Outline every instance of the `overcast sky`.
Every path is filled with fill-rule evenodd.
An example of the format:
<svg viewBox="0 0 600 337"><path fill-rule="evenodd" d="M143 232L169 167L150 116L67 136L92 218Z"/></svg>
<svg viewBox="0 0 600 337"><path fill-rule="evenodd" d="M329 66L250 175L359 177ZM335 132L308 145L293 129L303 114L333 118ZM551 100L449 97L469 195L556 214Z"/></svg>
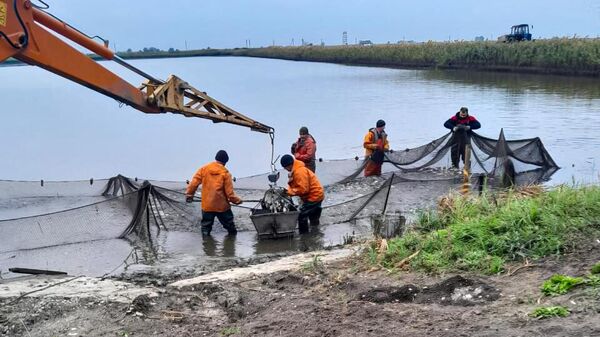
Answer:
<svg viewBox="0 0 600 337"><path fill-rule="evenodd" d="M444 1L422 0L416 1L388 0L206 0L199 1L183 0L166 1L162 0L129 1L117 0L88 1L45 0L51 5L50 12L90 35L99 35L111 41L111 48L119 50L130 48L135 50L151 46L163 49L174 48L187 49L243 47L249 38L253 47L272 45L290 45L293 39L297 46L302 38L311 43L341 44L343 31L348 31L348 42L369 39L376 43L395 42L401 40L413 40L418 41L459 39L472 40L477 36L494 39L508 31L511 25L525 23L533 25L533 38L545 38L557 36L598 36L600 32L600 0L504 0L500 1L466 0Z"/></svg>

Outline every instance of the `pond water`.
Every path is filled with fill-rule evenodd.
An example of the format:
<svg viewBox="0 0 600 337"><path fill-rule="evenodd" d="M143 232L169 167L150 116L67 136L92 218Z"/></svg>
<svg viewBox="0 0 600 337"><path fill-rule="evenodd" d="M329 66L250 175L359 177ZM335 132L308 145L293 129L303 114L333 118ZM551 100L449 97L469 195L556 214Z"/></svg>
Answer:
<svg viewBox="0 0 600 337"><path fill-rule="evenodd" d="M224 57L130 60L134 65L160 78L175 74L234 109L276 129L275 154L285 154L296 137L300 126L307 126L318 142L318 156L327 159L350 158L362 154L362 138L378 119L386 119L391 148L398 149L422 145L446 133L442 123L464 105L482 124L479 134L493 138L503 129L507 139L540 137L548 151L561 168L547 184L598 182L600 159L600 89L597 79L481 72L389 69L263 59ZM242 177L269 171L271 150L268 136L240 127L174 115L151 115L145 114L34 66L0 67L3 118L0 128L0 180L96 180L120 174L133 177L178 181L189 179L198 167L213 159L217 149L227 149L230 157L228 167L234 176ZM313 235L269 242L258 241L250 226L233 240L216 229L212 239L206 240L195 233L173 231L157 237L161 249L156 268L177 270L201 266L237 264L241 259L337 245L350 234L369 235L368 223L327 225ZM132 244L122 240L108 240L17 252L0 252L0 277L15 277L5 271L10 267L46 268L96 276L126 268L143 272L146 267L137 263L137 251L132 255ZM0 212L5 220L15 214L30 215L86 204L80 200L14 199L8 191L0 191ZM427 204L453 186L420 186L412 185L394 187L400 191L389 203L404 211ZM141 79L110 63L102 64L134 83L141 83ZM420 189L431 195L426 200L418 197Z"/></svg>
<svg viewBox="0 0 600 337"><path fill-rule="evenodd" d="M378 119L384 119L392 148L401 149L421 145L447 133L442 124L462 106L467 106L482 124L479 134L495 138L503 127L507 139L539 137L562 170L553 175L553 182L597 181L600 162L600 89L597 79L498 73L390 69L237 57L197 57L171 59L131 60L132 64L160 78L175 74L236 110L276 129L276 154L286 153L296 137L300 126L307 126L318 142L318 156L327 159L349 158L362 154L362 138ZM212 159L219 149L226 149L231 157L228 167L234 176L240 177L270 171L270 146L268 136L245 128L175 115L148 115L126 106L120 107L116 101L36 67L0 67L0 89L3 94L3 120L0 124L0 179L47 180L69 180L110 177L120 173L128 176L180 181L189 179L199 166ZM142 79L107 61L105 66L137 85Z"/></svg>

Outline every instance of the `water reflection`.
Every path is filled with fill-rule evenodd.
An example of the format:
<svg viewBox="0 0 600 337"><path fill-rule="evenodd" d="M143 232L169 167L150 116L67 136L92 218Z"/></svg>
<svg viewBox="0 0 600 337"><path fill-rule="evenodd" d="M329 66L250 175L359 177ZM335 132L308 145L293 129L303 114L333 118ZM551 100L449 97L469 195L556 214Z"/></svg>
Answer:
<svg viewBox="0 0 600 337"><path fill-rule="evenodd" d="M294 251L303 252L317 250L326 247L325 236L321 228L319 227L312 227L309 233L301 234L296 233L293 237L274 239L265 239L257 240L255 244L255 254L259 255L262 254L267 254L280 253L288 251Z"/></svg>
<svg viewBox="0 0 600 337"><path fill-rule="evenodd" d="M418 73L425 81L440 81L444 82L465 84L476 88L501 89L505 89L507 94L511 97L519 97L533 91L541 92L545 94L559 95L564 98L569 99L574 97L596 99L600 98L600 86L596 78L549 75L544 75L513 73L454 70L432 70Z"/></svg>
<svg viewBox="0 0 600 337"><path fill-rule="evenodd" d="M217 248L217 244L213 237L211 236L204 236L202 239L202 247L205 255L208 256L216 256Z"/></svg>
<svg viewBox="0 0 600 337"><path fill-rule="evenodd" d="M203 236L201 245L204 253L206 256L225 257L236 257L236 236L226 235L219 242L212 236Z"/></svg>
<svg viewBox="0 0 600 337"><path fill-rule="evenodd" d="M228 235L223 239L222 253L220 254L224 257L231 257L236 256L236 248L235 250L236 244L236 236Z"/></svg>
<svg viewBox="0 0 600 337"><path fill-rule="evenodd" d="M22 274L15 274L8 272L8 268L19 267L47 270L54 270L66 272L70 275L100 276L112 272L120 272L129 264L138 262L147 263L143 253L132 250L131 243L125 240L116 239L86 242L41 248L0 253L0 278L12 278L22 276Z"/></svg>

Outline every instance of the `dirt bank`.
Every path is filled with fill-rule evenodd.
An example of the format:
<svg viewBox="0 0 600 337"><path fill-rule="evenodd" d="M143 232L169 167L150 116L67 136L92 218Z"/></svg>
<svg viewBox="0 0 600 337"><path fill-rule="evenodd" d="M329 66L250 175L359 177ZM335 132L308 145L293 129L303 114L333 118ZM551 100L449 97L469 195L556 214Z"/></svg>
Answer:
<svg viewBox="0 0 600 337"><path fill-rule="evenodd" d="M393 335L422 336L600 336L600 297L598 288L582 288L558 297L543 297L539 289L542 282L553 274L584 275L591 265L600 260L600 244L594 239L587 249L559 258L548 258L534 263L528 267L512 266L508 273L498 276L482 276L466 274L452 274L433 276L403 272L393 274L380 270L368 270L355 263L358 258L349 251L323 252L299 255L293 258L225 272L220 272L158 288L118 283L111 285L114 295L82 290L82 283L72 285L81 291L78 296L67 295L57 289L70 283L55 287L54 295L38 293L16 300L15 293L8 294L7 289L14 282L0 284L0 326L0 336L293 336L370 336ZM527 316L535 307L549 305L565 305L572 311L570 317L538 320ZM103 282L88 280L88 284L98 286Z"/></svg>

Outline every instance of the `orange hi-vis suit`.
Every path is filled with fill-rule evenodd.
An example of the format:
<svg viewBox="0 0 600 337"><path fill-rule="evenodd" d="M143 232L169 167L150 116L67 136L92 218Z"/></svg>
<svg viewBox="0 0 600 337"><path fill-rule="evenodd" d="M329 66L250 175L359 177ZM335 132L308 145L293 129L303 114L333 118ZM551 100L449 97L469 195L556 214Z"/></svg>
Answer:
<svg viewBox="0 0 600 337"><path fill-rule="evenodd" d="M231 208L230 203L239 204L242 200L234 193L233 186L232 176L222 163L216 161L208 164L197 170L192 179L186 191L186 196L190 197L194 195L199 185L202 185L201 196L201 205L202 211L209 212L225 212Z"/></svg>
<svg viewBox="0 0 600 337"><path fill-rule="evenodd" d="M290 178L288 182L287 194L291 196L298 196L305 202L318 202L324 200L324 190L316 175L306 167L303 162L295 159L293 165L292 171L290 173Z"/></svg>
<svg viewBox="0 0 600 337"><path fill-rule="evenodd" d="M293 152L295 159L302 161L309 170L315 173L316 165L316 142L310 133L299 137L297 142L294 145L294 150Z"/></svg>
<svg viewBox="0 0 600 337"><path fill-rule="evenodd" d="M387 139L387 135L383 130L380 134L375 128L370 130L364 137L363 146L365 149L365 158L367 159L367 163L365 167L365 176L381 175L381 168L382 164L374 162L370 157L377 150L385 152L389 150L389 143Z"/></svg>

